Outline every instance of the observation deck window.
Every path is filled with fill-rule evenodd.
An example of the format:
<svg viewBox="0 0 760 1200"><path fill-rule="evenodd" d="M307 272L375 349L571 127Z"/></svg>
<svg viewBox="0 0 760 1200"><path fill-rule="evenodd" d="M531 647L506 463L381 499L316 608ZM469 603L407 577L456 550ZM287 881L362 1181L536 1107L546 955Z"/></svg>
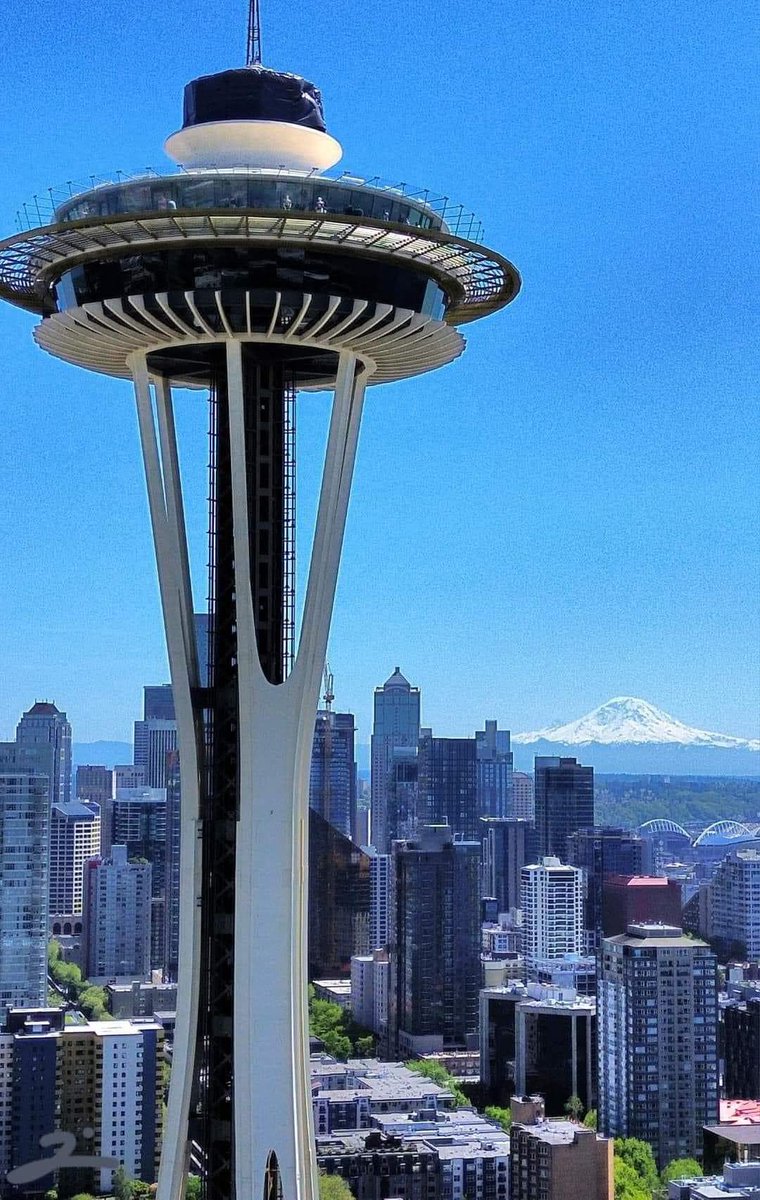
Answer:
<svg viewBox="0 0 760 1200"><path fill-rule="evenodd" d="M369 218L410 225L422 229L446 229L442 218L423 202L386 189L346 184L320 176L308 177L279 177L260 174L198 172L153 179L147 178L111 186L103 186L84 193L58 207L54 217L61 222L93 217L105 218L130 213L141 214L192 209L217 210L227 208L253 210L314 213L324 217L332 213L344 217Z"/></svg>

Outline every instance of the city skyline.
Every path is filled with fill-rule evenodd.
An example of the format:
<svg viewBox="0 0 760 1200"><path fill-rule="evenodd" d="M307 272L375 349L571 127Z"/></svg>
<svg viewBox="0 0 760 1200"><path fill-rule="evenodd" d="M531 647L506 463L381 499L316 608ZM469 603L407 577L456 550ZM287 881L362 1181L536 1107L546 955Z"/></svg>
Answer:
<svg viewBox="0 0 760 1200"><path fill-rule="evenodd" d="M396 385L368 405L330 648L338 707L355 712L366 741L373 689L396 665L424 689L424 721L449 737L469 733L489 714L511 729L536 729L574 716L619 693L641 695L698 727L757 737L755 566L751 511L758 476L749 391L756 369L750 349L747 139L751 45L740 5L728 14L699 3L686 14L664 4L582 12L522 1L505 17L488 3L475 29L462 24L452 3L416 5L409 33L386 62L381 110L366 86L366 48L382 47L386 13L366 13L360 35L343 5L319 13L321 37L314 39L273 7L266 15L265 60L323 79L332 119L344 132L346 168L445 186L459 177L456 198L483 218L491 243L507 248L528 280L507 331L490 322L471 332L472 353L434 379ZM80 740L111 739L130 726L142 684L168 678L129 388L83 376L34 352L29 317L6 309L0 315L0 362L6 378L6 514L0 551L17 569L0 594L0 621L15 634L3 644L0 724L7 733L36 696L51 696L67 710ZM99 9L97 46L88 5L73 12L58 45L55 124L46 68L52 16L40 9L21 45L9 34L23 11L15 1L4 8L0 24L22 68L6 81L6 161L14 166L0 182L0 206L8 229L23 199L91 169L165 168L154 148L177 122L177 97L184 79L239 57L235 21L216 24L201 10L183 22L175 5L131 14L130 72L123 71L120 10L111 2ZM319 396L300 424L299 497L308 516L327 406ZM174 51L151 107L143 102L156 44L170 39ZM450 479L467 478L472 520L451 494ZM466 95L437 64L454 60L456 75L481 79ZM463 398L474 401L473 420L454 437ZM94 430L107 426L115 451L106 456ZM179 402L181 430L190 441L187 394ZM204 525L205 496L197 494L195 536ZM382 544L372 533L378 504L383 507ZM196 592L203 599L206 566L199 562ZM406 578L414 578L419 603L410 606ZM453 627L442 618L450 604L459 616ZM197 463L206 446L189 444Z"/></svg>

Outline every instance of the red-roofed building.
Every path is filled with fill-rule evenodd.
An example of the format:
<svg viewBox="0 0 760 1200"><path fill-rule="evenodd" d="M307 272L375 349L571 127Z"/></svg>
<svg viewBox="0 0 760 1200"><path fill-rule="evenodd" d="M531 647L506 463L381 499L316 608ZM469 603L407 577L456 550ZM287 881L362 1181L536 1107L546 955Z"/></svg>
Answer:
<svg viewBox="0 0 760 1200"><path fill-rule="evenodd" d="M633 876L613 875L603 882L603 929L605 938L625 933L630 923L658 923L671 926L681 927L681 887L677 881L653 876Z"/></svg>

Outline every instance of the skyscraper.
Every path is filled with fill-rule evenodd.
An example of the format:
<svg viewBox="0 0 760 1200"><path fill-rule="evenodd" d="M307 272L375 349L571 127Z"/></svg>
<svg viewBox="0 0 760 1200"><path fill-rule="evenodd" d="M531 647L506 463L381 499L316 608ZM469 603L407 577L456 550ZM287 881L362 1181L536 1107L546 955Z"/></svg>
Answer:
<svg viewBox="0 0 760 1200"><path fill-rule="evenodd" d="M101 853L100 831L101 827L100 810L96 803L79 800L74 800L67 804L53 804L51 814L49 875L49 908L51 920L63 921L68 917L81 916L83 900L83 872L85 861Z"/></svg>
<svg viewBox="0 0 760 1200"><path fill-rule="evenodd" d="M749 848L731 851L718 866L707 888L707 929L711 942L717 945L724 956L741 956L753 961L760 959L760 854L757 849Z"/></svg>
<svg viewBox="0 0 760 1200"><path fill-rule="evenodd" d="M371 894L370 917L370 950L387 947L390 941L393 899L392 855L379 854L374 848L370 846L370 876Z"/></svg>
<svg viewBox="0 0 760 1200"><path fill-rule="evenodd" d="M332 978L350 975L352 956L370 951L371 861L369 856L315 811L309 812L309 872L308 949L309 979Z"/></svg>
<svg viewBox="0 0 760 1200"><path fill-rule="evenodd" d="M160 685L148 685L144 687L143 714L143 721L159 720L174 722L176 718L171 684L167 683Z"/></svg>
<svg viewBox="0 0 760 1200"><path fill-rule="evenodd" d="M137 979L148 979L150 972L151 931L151 867L148 862L128 862L127 849L124 845L113 844L109 858L89 859L84 868L83 903L85 953L85 976L90 979L106 979L127 976Z"/></svg>
<svg viewBox="0 0 760 1200"><path fill-rule="evenodd" d="M388 790L394 760L401 755L406 764L415 764L420 733L420 689L412 686L396 666L393 673L380 688L375 689L373 728L371 738L371 805L372 843L380 853L389 853L391 840L398 835L397 823L390 817Z"/></svg>
<svg viewBox="0 0 760 1200"><path fill-rule="evenodd" d="M513 804L512 788L513 768L513 757L510 744L510 731L499 730L495 720L486 720L484 731L477 731L475 735L476 747L476 781L478 816L508 817L512 814Z"/></svg>
<svg viewBox="0 0 760 1200"><path fill-rule="evenodd" d="M429 730L423 730L420 738L418 765L418 817L420 822L430 825L449 824L453 832L468 840L478 840L481 835L478 808L478 767L476 753L476 742L474 738L434 738Z"/></svg>
<svg viewBox="0 0 760 1200"><path fill-rule="evenodd" d="M599 1127L606 1135L639 1138L650 1143L660 1168L675 1158L702 1156L702 1126L718 1120L718 1090L716 960L706 943L684 936L680 928L658 925L634 924L623 934L603 939L598 984L599 1055Z"/></svg>
<svg viewBox="0 0 760 1200"><path fill-rule="evenodd" d="M8 1165L16 1169L40 1158L39 1138L57 1128L72 1133L76 1138L75 1154L85 1156L81 1167L64 1169L59 1175L48 1174L18 1189L25 1197L41 1196L57 1183L60 1194L68 1197L86 1188L96 1193L113 1191L114 1167L89 1166L88 1161L95 1154L121 1162L129 1176L147 1184L155 1181L161 1142L164 1056L162 1052L163 1032L160 1026L144 1018L138 1024L126 1020L98 1021L64 1026L61 1010L43 1009L37 1013L13 1013L5 1043L10 1042L10 1126Z"/></svg>
<svg viewBox="0 0 760 1200"><path fill-rule="evenodd" d="M534 780L532 776L523 772L513 771L512 778L512 805L508 816L514 819L525 819L531 821L535 820Z"/></svg>
<svg viewBox="0 0 760 1200"><path fill-rule="evenodd" d="M152 788L166 788L167 756L178 748L177 722L173 720L151 718L134 722L134 766L144 772L145 786Z"/></svg>
<svg viewBox="0 0 760 1200"><path fill-rule="evenodd" d="M100 814L100 845L97 852L106 855L110 854L112 821L112 803L114 791L114 770L100 765L79 765L76 771L76 799L97 803Z"/></svg>
<svg viewBox="0 0 760 1200"><path fill-rule="evenodd" d="M569 836L580 829L592 827L594 823L594 776L592 767L584 767L573 758L548 757L538 756L535 760L535 818L538 855L559 857L562 862L567 861Z"/></svg>
<svg viewBox="0 0 760 1200"><path fill-rule="evenodd" d="M449 826L422 826L416 839L394 844L395 916L391 947L391 1013L398 1053L406 1054L440 1050L448 1046L476 1046L479 1017L480 961L479 842L455 839Z"/></svg>
<svg viewBox="0 0 760 1200"><path fill-rule="evenodd" d="M531 855L534 847L534 825L529 821L486 816L480 818L483 869L481 890L483 895L493 897L497 900L497 911L502 914L521 906L521 874L524 867L532 861Z"/></svg>
<svg viewBox="0 0 760 1200"><path fill-rule="evenodd" d="M649 844L637 834L615 827L598 827L594 828L580 828L568 835L566 861L583 869L586 896L585 907L585 928L592 933L597 942L601 939L603 920L603 888L605 879L613 875L641 876L649 873L648 865L651 857L648 851Z"/></svg>
<svg viewBox="0 0 760 1200"><path fill-rule="evenodd" d="M151 969L164 968L166 924L168 835L167 812L167 787L148 788L117 789L113 804L112 844L126 847L128 859L145 859L151 866ZM167 769L167 781L170 773Z"/></svg>
<svg viewBox="0 0 760 1200"><path fill-rule="evenodd" d="M356 766L354 746L355 720L353 713L341 713L321 709L317 714L311 757L309 794L309 805L346 837L351 838L353 834L356 808Z"/></svg>
<svg viewBox="0 0 760 1200"><path fill-rule="evenodd" d="M581 955L583 948L583 877L580 869L562 864L558 858L547 856L539 863L526 866L521 871L521 907L523 912L522 950L528 974L535 971L541 960L556 959L569 954Z"/></svg>
<svg viewBox="0 0 760 1200"><path fill-rule="evenodd" d="M52 213L53 224L0 243L0 295L42 317L35 340L60 359L134 383L178 727L181 731L181 899L179 1000L159 1200L174 1200L184 1192L190 1140L202 1159L206 1200L242 1200L281 1189L288 1200L312 1199L318 1184L312 1141L307 1060L305 872L309 758L366 385L407 378L453 361L465 347L458 325L504 308L519 291L519 276L509 262L480 243L480 226L449 201L351 177L329 178L323 173L341 158L341 145L326 132L320 92L309 80L262 67L257 36L250 36L247 66L194 79L186 88L183 126L167 140L167 152L184 170L174 175L123 179L70 196ZM193 622L191 577L172 389L189 385L209 392L208 410L195 406L209 434L211 473L209 516L210 677L202 685ZM295 646L295 414L298 391L335 389L297 652ZM250 30L257 30L257 4L252 0Z"/></svg>
<svg viewBox="0 0 760 1200"><path fill-rule="evenodd" d="M47 964L50 814L48 777L21 772L13 773L1 769L0 777L0 1026L4 1022L8 1008L15 1006L38 1006L45 1003L47 995Z"/></svg>
<svg viewBox="0 0 760 1200"><path fill-rule="evenodd" d="M54 703L37 701L28 711L23 714L17 726L16 741L21 746L48 745L52 747L53 755L53 771L51 777L51 803L69 802L71 796L71 785L72 767L71 748L72 730L65 713L58 710Z"/></svg>

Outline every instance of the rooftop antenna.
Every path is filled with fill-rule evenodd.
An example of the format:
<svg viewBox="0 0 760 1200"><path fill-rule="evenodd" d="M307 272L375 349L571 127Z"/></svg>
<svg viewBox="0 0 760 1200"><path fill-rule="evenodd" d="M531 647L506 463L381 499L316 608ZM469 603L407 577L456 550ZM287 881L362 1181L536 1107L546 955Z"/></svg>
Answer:
<svg viewBox="0 0 760 1200"><path fill-rule="evenodd" d="M259 0L249 0L248 32L247 39L247 58L246 65L249 67L261 65L262 60L261 47L261 32Z"/></svg>

